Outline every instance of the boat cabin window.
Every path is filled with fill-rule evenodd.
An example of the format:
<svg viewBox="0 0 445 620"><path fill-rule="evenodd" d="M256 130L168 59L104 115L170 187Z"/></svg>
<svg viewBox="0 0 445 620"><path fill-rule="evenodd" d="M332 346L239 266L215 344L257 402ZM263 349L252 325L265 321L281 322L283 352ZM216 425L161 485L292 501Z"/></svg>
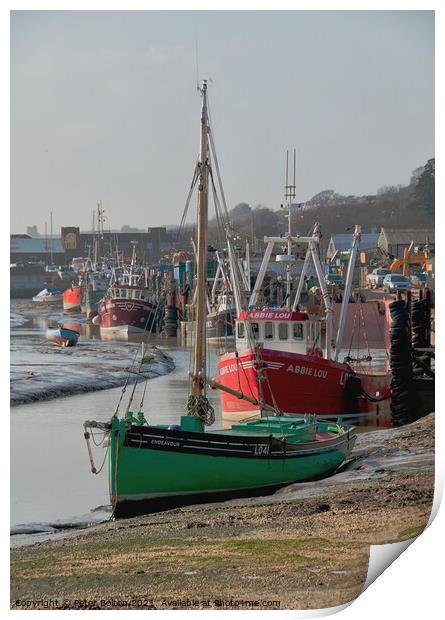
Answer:
<svg viewBox="0 0 445 620"><path fill-rule="evenodd" d="M293 338L296 340L303 340L303 323L299 322L295 322L294 324L293 322Z"/></svg>
<svg viewBox="0 0 445 620"><path fill-rule="evenodd" d="M288 323L279 323L279 327L278 332L279 340L287 340L288 338Z"/></svg>
<svg viewBox="0 0 445 620"><path fill-rule="evenodd" d="M243 322L238 322L237 325L237 335L239 339L244 339L245 335L245 326Z"/></svg>
<svg viewBox="0 0 445 620"><path fill-rule="evenodd" d="M254 339L258 339L260 334L259 323L255 322L252 322L251 324L252 336Z"/></svg>
<svg viewBox="0 0 445 620"><path fill-rule="evenodd" d="M271 322L265 322L264 327L264 339L273 339L274 337L274 324Z"/></svg>

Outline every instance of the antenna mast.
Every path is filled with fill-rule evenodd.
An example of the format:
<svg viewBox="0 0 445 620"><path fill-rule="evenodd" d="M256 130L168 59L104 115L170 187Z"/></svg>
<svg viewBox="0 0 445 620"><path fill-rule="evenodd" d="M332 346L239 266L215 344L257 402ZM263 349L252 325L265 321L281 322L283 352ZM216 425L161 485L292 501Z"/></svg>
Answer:
<svg viewBox="0 0 445 620"><path fill-rule="evenodd" d="M287 266L286 281L286 306L289 311L291 310L291 273L292 263L289 261L292 254L292 204L296 196L296 150L294 147L293 154L293 183L289 185L289 150L286 151L285 197L288 205L288 223L287 246L287 252L289 259Z"/></svg>
<svg viewBox="0 0 445 620"><path fill-rule="evenodd" d="M53 245L52 241L53 233L53 226L52 211L50 211L50 257L51 265L53 265Z"/></svg>

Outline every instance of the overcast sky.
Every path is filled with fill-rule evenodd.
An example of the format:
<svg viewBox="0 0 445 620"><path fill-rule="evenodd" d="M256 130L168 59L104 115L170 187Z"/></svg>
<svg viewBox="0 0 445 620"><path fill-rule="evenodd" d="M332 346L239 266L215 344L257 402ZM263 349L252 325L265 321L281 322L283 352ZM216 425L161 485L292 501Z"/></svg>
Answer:
<svg viewBox="0 0 445 620"><path fill-rule="evenodd" d="M91 228L92 212L100 198L106 211L107 223L114 230L125 224L142 227L179 223L197 158L200 99L196 91L196 39L198 43L199 77L213 79L209 86L210 106L218 155L229 208L240 202L277 208L283 199L285 148L297 148L297 201L303 201L325 188L345 194L374 193L382 184L408 184L411 171L434 155L434 12L229 12L87 12L13 12L11 26L11 232L24 232L27 225L37 224L41 232L52 209L55 231L63 225L79 225L82 229Z"/></svg>

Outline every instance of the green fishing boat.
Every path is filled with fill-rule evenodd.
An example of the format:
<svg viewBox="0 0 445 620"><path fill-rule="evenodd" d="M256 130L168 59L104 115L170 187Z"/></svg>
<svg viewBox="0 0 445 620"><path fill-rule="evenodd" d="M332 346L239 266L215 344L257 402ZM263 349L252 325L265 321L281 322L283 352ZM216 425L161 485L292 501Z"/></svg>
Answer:
<svg viewBox="0 0 445 620"><path fill-rule="evenodd" d="M141 409L135 417L131 411L132 394L124 418L118 418L118 408L109 423L87 421L84 425L92 471L96 473L89 439L95 428L102 430L106 438L110 495L114 517L121 517L150 512L201 501L213 501L236 496L247 496L268 493L286 484L322 477L333 473L347 458L355 442L355 430L352 426L319 421L314 415L286 416L264 403L254 402L274 414L256 420L236 423L228 429L206 431L204 426L214 424L215 416L206 394L207 387L229 391L229 388L206 378L206 326L207 304L206 292L208 193L210 166L209 137L213 144L207 113L207 85L205 81L200 91L202 96L200 157L193 177L198 184L198 212L196 254L197 266L197 278L195 298L195 331L191 374L191 392L187 402L187 415L180 415L180 425L148 424ZM241 398L250 398L231 390Z"/></svg>
<svg viewBox="0 0 445 620"><path fill-rule="evenodd" d="M180 425L173 428L164 425L132 424L124 419L113 418L109 427L109 484L111 501L115 518L153 512L187 504L269 493L286 484L322 477L334 472L348 456L354 444L355 432L352 427L320 422L314 419L274 416L232 425L230 429L204 432L202 421L195 416L182 416Z"/></svg>

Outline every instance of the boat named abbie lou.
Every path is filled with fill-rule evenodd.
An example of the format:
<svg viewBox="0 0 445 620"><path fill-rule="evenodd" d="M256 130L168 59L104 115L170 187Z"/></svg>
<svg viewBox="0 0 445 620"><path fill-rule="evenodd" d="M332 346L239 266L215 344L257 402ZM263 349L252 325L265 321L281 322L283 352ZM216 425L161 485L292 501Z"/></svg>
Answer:
<svg viewBox="0 0 445 620"><path fill-rule="evenodd" d="M353 426L318 421L315 416L291 417L272 415L253 421L239 422L224 430L205 431L204 426L214 424L215 415L205 393L208 385L218 388L216 383L206 378L205 332L207 307L206 292L207 231L208 209L207 192L211 171L209 143L210 129L207 112L207 85L205 80L200 90L202 97L200 156L195 173L198 181L198 192L196 318L191 377L191 391L187 404L187 414L180 417L180 425L148 424L141 409L135 417L130 410L134 389L124 417L118 418L118 407L110 422L104 423L87 421L84 425L92 471L96 474L90 442L90 433L98 429L103 431L108 457L110 497L115 517L129 516L202 501L210 501L229 497L253 495L270 492L286 484L325 476L335 471L348 457L355 441L355 430Z"/></svg>

